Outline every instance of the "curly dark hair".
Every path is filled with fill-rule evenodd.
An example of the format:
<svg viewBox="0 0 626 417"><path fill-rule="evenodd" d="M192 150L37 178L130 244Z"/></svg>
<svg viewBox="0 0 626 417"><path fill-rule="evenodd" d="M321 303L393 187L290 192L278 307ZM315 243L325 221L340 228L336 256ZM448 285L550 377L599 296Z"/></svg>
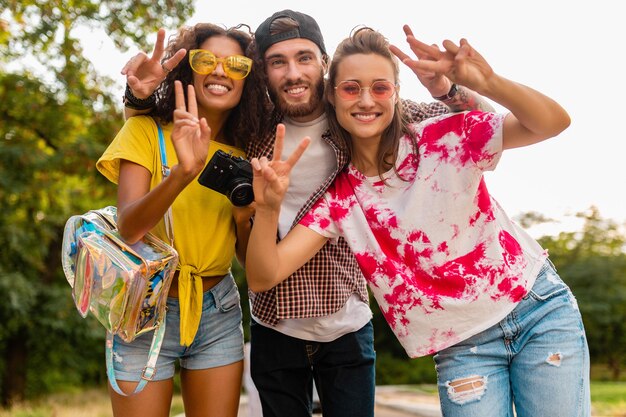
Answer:
<svg viewBox="0 0 626 417"><path fill-rule="evenodd" d="M343 142L352 159L353 147L351 135L339 123L336 117L335 110L328 98L334 93L334 88L337 84L337 77L338 67L346 57L357 54L375 54L387 59L392 63L394 72L395 82L398 83L399 75L399 64L397 59L389 49L389 42L382 34L368 27L359 27L338 45L332 59L328 75L328 84L326 90L326 102L329 125L331 133ZM394 106L395 110L391 123L383 132L377 156L378 164L378 170L381 175L391 167L395 168L400 137L407 134L413 139L414 151L417 151L414 132L410 129L402 109L401 103L398 97Z"/></svg>
<svg viewBox="0 0 626 417"><path fill-rule="evenodd" d="M253 51L249 48L252 41L252 36L239 28L245 25L239 25L233 28L226 29L220 26L208 23L200 23L190 27L182 27L177 34L170 37L163 60L167 60L179 50L183 48L187 50L187 55L167 76L157 90L157 103L151 114L165 123L173 122L173 113L175 109L175 98L174 81L179 79L184 85L193 84L193 71L189 63L189 51L198 48L208 39L215 36L223 36L233 39L240 45L246 56L253 58ZM271 110L265 87L264 78L261 71L254 66L250 74L246 78L240 102L230 113L223 129L224 138L230 145L245 149L249 141L255 140L267 130L263 127L268 123L265 115ZM185 97L188 91L184 88Z"/></svg>

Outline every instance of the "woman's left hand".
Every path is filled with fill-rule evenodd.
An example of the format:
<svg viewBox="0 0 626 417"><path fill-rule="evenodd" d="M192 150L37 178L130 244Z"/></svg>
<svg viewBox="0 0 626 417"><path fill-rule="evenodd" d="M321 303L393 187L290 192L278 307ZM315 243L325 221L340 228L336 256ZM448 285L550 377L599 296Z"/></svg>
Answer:
<svg viewBox="0 0 626 417"><path fill-rule="evenodd" d="M176 151L178 162L177 166L171 168L178 170L186 179L193 178L204 168L208 154L208 150L210 141L211 131L205 118L199 119L194 87L193 85L188 85L188 102L186 105L182 84L178 79L175 83L175 98L176 108L174 111L174 127L172 131L171 138Z"/></svg>
<svg viewBox="0 0 626 417"><path fill-rule="evenodd" d="M426 69L413 65L414 62L423 61L437 61L441 54L437 46L428 46L419 41L415 38L411 29L408 25L404 25L403 29L406 35L408 43L417 60L412 59L409 55L405 54L401 49L393 45L390 45L391 52L395 55L415 73L418 79L425 88L427 88L432 97L436 97L444 95L450 90L452 83L447 77L430 69Z"/></svg>
<svg viewBox="0 0 626 417"><path fill-rule="evenodd" d="M445 95L449 90L451 81L471 89L481 94L488 88L489 82L494 75L494 71L484 58L472 47L466 39L461 39L458 45L448 39L443 42L443 52L435 45L428 45L416 39L409 28L405 25L405 33L407 33L407 40L417 59L413 59L395 46L391 46L390 50L406 65L415 73L420 80L429 90L433 96ZM438 91L433 91L437 82L437 89L442 88ZM440 84L443 82L448 85Z"/></svg>

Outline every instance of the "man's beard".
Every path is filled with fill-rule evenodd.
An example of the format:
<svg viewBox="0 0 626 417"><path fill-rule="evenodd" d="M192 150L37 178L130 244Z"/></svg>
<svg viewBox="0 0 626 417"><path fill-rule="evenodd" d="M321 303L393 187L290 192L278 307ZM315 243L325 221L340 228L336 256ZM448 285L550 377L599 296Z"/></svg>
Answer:
<svg viewBox="0 0 626 417"><path fill-rule="evenodd" d="M295 104L291 104L286 101L275 87L268 86L268 92L272 101L283 114L291 118L295 118L307 116L316 111L322 100L324 92L324 86L323 71L321 71L316 83L311 90L311 95L309 101L305 103ZM301 82L296 82L280 87L283 89L295 85L301 84Z"/></svg>

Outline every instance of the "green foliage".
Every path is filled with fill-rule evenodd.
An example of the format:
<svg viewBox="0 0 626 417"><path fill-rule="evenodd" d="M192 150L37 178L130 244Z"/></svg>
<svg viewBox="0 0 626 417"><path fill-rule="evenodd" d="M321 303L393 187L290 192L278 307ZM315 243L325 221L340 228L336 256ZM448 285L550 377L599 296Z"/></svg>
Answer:
<svg viewBox="0 0 626 417"><path fill-rule="evenodd" d="M592 382L591 387L591 396L593 415L598 416L622 416L626 415L626 382Z"/></svg>
<svg viewBox="0 0 626 417"><path fill-rule="evenodd" d="M250 307L248 295L248 288L244 269L235 258L233 260L232 272L239 290L241 302L242 310L243 320L244 337L246 341L250 341L250 330L249 325L251 317L250 311Z"/></svg>
<svg viewBox="0 0 626 417"><path fill-rule="evenodd" d="M23 344L26 370L23 375L14 375L4 366L0 366L2 373L6 372L1 389L4 395L20 397L47 391L61 383L82 383L86 381L102 381L101 372L84 365L102 353L102 332L96 336L74 310L68 286L60 270L60 247L64 222L71 215L111 201L113 196L113 187L106 185L94 170L95 160L113 136L120 117L112 105L96 114L92 107L77 106L60 96L59 92L27 74L2 74L0 79L0 167L0 244L3 248L0 257L0 289L6 297L0 308L0 340L18 341ZM3 363L12 363L15 353L0 343ZM16 385L22 392L6 392Z"/></svg>
<svg viewBox="0 0 626 417"><path fill-rule="evenodd" d="M80 26L104 30L121 48L145 41L146 36L161 26L178 25L192 14L192 1L147 0L107 1L78 0L66 1L2 0L3 19L0 23L0 214L0 293L4 295L0 308L0 405L6 405L15 400L48 392L62 385L102 384L105 380L103 361L104 330L94 319L83 320L75 310L68 285L61 270L60 249L65 221L72 215L113 203L116 188L95 171L95 162L123 122L116 99L106 89L112 85L112 80L102 77L82 55L82 47L75 34ZM32 70L6 70L31 61L45 68L38 78Z"/></svg>
<svg viewBox="0 0 626 417"><path fill-rule="evenodd" d="M33 324L39 337L29 340L29 364L27 372L27 396L33 397L42 392L50 392L68 387L87 385L103 385L106 380L104 368L104 346L105 332L101 325L92 316L85 320L77 312L71 297L68 297L69 287L65 282L60 282L46 290L45 299L41 301L37 316L33 318ZM45 339L40 335L46 335Z"/></svg>
<svg viewBox="0 0 626 417"><path fill-rule="evenodd" d="M626 382L594 382L592 386L592 392L591 396L593 402L600 402L608 404L620 404L626 409Z"/></svg>
<svg viewBox="0 0 626 417"><path fill-rule="evenodd" d="M607 363L612 370L612 379L619 379L621 371L626 365L626 255L624 251L626 239L618 224L610 220L602 219L597 209L592 207L588 212L579 214L585 221L582 231L562 233L555 237L547 236L539 240L543 246L547 249L561 276L568 284L577 298L585 325L592 361Z"/></svg>
<svg viewBox="0 0 626 417"><path fill-rule="evenodd" d="M13 319L3 324L0 328L0 341L6 340L8 335L17 332L20 328L28 326L30 319L30 312L34 309L35 295L35 290L23 274L19 272L9 272L5 273L0 265L0 294L3 294L3 301L0 305L0 317L9 317Z"/></svg>
<svg viewBox="0 0 626 417"><path fill-rule="evenodd" d="M515 220L521 227L526 228L531 227L529 226L545 223L553 222L555 220L545 216L541 213L536 212L532 211L533 212L529 212L523 213L515 218Z"/></svg>
<svg viewBox="0 0 626 417"><path fill-rule="evenodd" d="M409 358L387 323L378 306L374 298L370 296L370 304L373 314L373 319L375 347L377 355L376 362L376 384L381 385L413 384L430 383L436 383L436 373L433 361L431 357L426 357L414 359Z"/></svg>
<svg viewBox="0 0 626 417"><path fill-rule="evenodd" d="M153 33L160 27L179 27L193 12L193 1L189 0L178 1L168 0L105 0L101 1L85 0L50 0L45 2L34 0L8 0L3 7L10 11L19 35L14 38L22 48L43 53L48 56L61 52L65 57L67 52L81 51L70 33L72 29L80 26L103 30L108 34L118 47L124 49L134 45L139 45L145 49L147 36ZM64 42L58 42L59 30L63 31Z"/></svg>
<svg viewBox="0 0 626 417"><path fill-rule="evenodd" d="M376 370L376 385L400 385L429 383L434 384L437 380L437 375L432 357L425 357L413 359L408 359L405 353L404 357L398 357L384 351L377 349Z"/></svg>
<svg viewBox="0 0 626 417"><path fill-rule="evenodd" d="M112 413L109 396L106 388L88 389L82 387L79 389L70 390L59 392L18 405L9 410L4 410L0 409L0 417L111 417ZM175 396L173 403L173 410L182 400L179 396Z"/></svg>

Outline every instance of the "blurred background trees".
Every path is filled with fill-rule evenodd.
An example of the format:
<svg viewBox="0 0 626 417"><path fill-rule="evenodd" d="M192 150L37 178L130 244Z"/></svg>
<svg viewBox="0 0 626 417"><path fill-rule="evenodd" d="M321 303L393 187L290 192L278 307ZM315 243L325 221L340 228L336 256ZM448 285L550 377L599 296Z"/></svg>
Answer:
<svg viewBox="0 0 626 417"><path fill-rule="evenodd" d="M147 36L163 25L172 29L188 19L193 10L191 0L68 1L2 0L0 27L0 211L0 342L0 404L4 405L67 385L105 382L102 372L103 335L97 323L77 317L60 264L60 248L64 224L69 215L84 212L88 209L114 203L114 189L95 172L95 162L122 124L120 99L111 95L112 80L102 77L83 55L82 46L74 33L81 26L105 30L121 49L138 45L145 49Z"/></svg>
<svg viewBox="0 0 626 417"><path fill-rule="evenodd" d="M84 321L76 312L60 263L60 248L64 223L70 215L115 203L115 187L95 171L95 162L122 124L120 94L112 95L114 82L101 75L83 55L82 47L75 34L78 27L87 27L105 31L122 50L131 46L150 51L146 38L162 26L173 31L192 15L192 0L62 1L0 0L0 197L0 376L0 404L6 406L16 401L74 387L105 384L104 353L104 331L92 317ZM577 296L585 323L594 364L609 367L609 378L623 378L622 370L626 364L626 262L624 229L611 220L603 219L595 208L579 215L585 220L582 230L542 238L541 242L548 250L561 275ZM377 382L383 384L434 382L436 378L431 358L410 361L384 321L373 301L376 348L378 353ZM244 272L236 264L234 270L242 295L246 335L249 316ZM519 222L528 226L548 220L536 213L527 213Z"/></svg>
<svg viewBox="0 0 626 417"><path fill-rule="evenodd" d="M573 232L563 232L556 236L546 236L540 239L540 243L547 249L560 274L570 286L577 299L582 314L589 343L592 362L605 364L609 368L611 379L619 380L626 365L626 252L626 236L618 224L611 220L602 218L596 208L592 207L586 212L578 214L585 220L581 231Z"/></svg>

